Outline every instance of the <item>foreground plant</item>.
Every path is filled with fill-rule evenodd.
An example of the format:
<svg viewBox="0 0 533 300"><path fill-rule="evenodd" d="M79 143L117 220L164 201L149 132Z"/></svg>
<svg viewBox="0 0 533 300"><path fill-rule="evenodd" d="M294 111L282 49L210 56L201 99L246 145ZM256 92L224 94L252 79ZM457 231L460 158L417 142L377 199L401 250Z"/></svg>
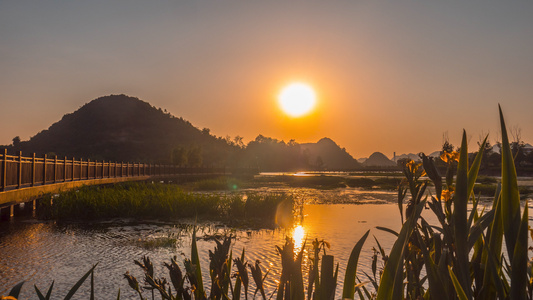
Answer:
<svg viewBox="0 0 533 300"><path fill-rule="evenodd" d="M528 223L527 202L522 215L520 211L520 201L516 174L503 116L500 108L500 115L502 138L502 164L501 189L497 190L492 207L488 210L478 211L478 198L472 193L485 147L486 139L482 144L472 164L468 166L468 155L466 133L464 132L459 154L444 153L448 166L445 186L432 159L422 154L423 164L425 172L434 185L436 195L429 197L420 195L428 183L418 177L412 163L405 168L406 182L411 196L406 212L407 221L403 222L402 200L405 195L400 187L399 204L403 225L399 233L395 233L398 237L387 259L379 284L377 299L501 299L531 299L532 284L528 258ZM427 204L439 221L439 226L431 226L421 215L421 211ZM454 169L458 154L455 181L450 170ZM472 211L468 212L468 203L472 203ZM507 252L502 252L504 239ZM427 276L422 276L422 269L426 270Z"/></svg>
<svg viewBox="0 0 533 300"><path fill-rule="evenodd" d="M90 300L94 299L94 270L97 266L95 264L89 271L78 280L68 292L64 299L64 300L68 300L72 298L83 284L88 277L91 276L90 289ZM11 289L9 295L6 297L0 297L0 299L11 300L17 300L24 284L24 282L21 282ZM35 293L39 300L47 300L52 299L52 293L54 285L53 281L44 296L41 290L34 284Z"/></svg>

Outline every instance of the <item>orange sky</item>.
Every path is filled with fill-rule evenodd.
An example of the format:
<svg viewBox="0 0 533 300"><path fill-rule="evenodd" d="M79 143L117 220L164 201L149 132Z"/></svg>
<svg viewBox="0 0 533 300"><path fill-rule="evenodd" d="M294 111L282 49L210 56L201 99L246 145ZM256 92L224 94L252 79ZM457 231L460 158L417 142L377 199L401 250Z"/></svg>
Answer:
<svg viewBox="0 0 533 300"><path fill-rule="evenodd" d="M181 2L149 1L71 1L67 2L7 1L0 2L0 127L0 144L9 144L16 135L25 140L91 100L104 95L122 93L139 98L186 119L199 128L207 127L218 136L243 136L247 142L260 134L288 141L315 142L323 137L330 137L355 157L366 157L376 150L390 156L402 153L438 150L447 131L452 143L458 144L463 127L467 130L473 147L482 133L490 133L494 143L498 132L497 104L501 102L509 127L521 127L523 139L533 144L533 34L533 2L502 3L497 1L444 3L423 3L412 1L340 1L332 2L319 1L263 2L223 1ZM276 98L281 88L292 81L303 81L312 85L318 94L319 108L313 115L299 120L291 120L280 113Z"/></svg>

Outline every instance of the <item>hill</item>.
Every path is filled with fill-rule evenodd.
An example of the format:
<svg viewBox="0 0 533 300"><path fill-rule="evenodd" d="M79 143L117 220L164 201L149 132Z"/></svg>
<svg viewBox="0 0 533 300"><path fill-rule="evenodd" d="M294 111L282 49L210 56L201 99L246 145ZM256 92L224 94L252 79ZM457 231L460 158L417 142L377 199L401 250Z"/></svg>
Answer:
<svg viewBox="0 0 533 300"><path fill-rule="evenodd" d="M356 160L343 148L338 145L332 140L328 138L323 138L316 143L306 143L300 144L302 150L307 156L310 165L313 166L313 165L319 169L338 170L348 170L361 168L361 164Z"/></svg>
<svg viewBox="0 0 533 300"><path fill-rule="evenodd" d="M184 119L176 117L137 98L121 95L110 95L93 100L72 113L67 114L59 121L25 141L14 140L13 146L6 146L11 152L22 151L27 155L33 152L40 156L47 154L95 160L185 164L190 165L214 165L233 167L256 167L263 171L334 170L359 169L360 164L342 148L329 138L324 138L316 143L299 144L293 140L286 142L260 135L246 145L242 144L242 138L236 138L234 142L229 139L211 135L209 129L200 130Z"/></svg>
<svg viewBox="0 0 533 300"><path fill-rule="evenodd" d="M379 152L374 152L363 164L363 166L370 167L393 167L397 166L397 164L389 159L383 154Z"/></svg>
<svg viewBox="0 0 533 300"><path fill-rule="evenodd" d="M60 156L88 158L100 160L121 161L170 162L172 151L177 148L182 148L187 150L194 149L200 152L205 164L223 163L234 147L230 145L223 139L214 137L207 132L203 132L187 121L175 117L136 98L123 95L110 95L93 100L72 113L64 115L61 120L24 142L20 142L16 150L21 150L27 153L35 152L39 155L52 152Z"/></svg>

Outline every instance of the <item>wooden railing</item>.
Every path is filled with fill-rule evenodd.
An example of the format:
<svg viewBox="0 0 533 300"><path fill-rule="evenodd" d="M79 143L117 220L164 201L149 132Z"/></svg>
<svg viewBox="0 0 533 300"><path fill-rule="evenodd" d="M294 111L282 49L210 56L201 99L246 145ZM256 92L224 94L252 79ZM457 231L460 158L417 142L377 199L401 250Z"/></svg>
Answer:
<svg viewBox="0 0 533 300"><path fill-rule="evenodd" d="M112 162L68 159L65 156L63 159L53 158L49 158L45 155L41 158L34 155L31 157L23 157L21 152L16 156L7 154L7 149L5 149L1 159L0 182L0 192L15 189L73 181L91 180L98 179L128 177L141 177L183 175L208 174L225 174L225 168L199 167L182 167L173 165L134 163Z"/></svg>

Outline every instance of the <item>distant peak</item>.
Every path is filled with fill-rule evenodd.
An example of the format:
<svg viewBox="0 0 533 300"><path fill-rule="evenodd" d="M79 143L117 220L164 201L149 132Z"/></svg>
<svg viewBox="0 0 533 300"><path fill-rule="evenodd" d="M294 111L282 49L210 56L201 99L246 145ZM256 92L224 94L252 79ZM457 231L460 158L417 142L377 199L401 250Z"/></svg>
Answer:
<svg viewBox="0 0 533 300"><path fill-rule="evenodd" d="M387 156L380 152L374 152L374 154L373 152L369 158L381 158L390 159Z"/></svg>
<svg viewBox="0 0 533 300"><path fill-rule="evenodd" d="M321 139L316 143L319 144L333 144L337 145L336 144L332 139L325 137Z"/></svg>

